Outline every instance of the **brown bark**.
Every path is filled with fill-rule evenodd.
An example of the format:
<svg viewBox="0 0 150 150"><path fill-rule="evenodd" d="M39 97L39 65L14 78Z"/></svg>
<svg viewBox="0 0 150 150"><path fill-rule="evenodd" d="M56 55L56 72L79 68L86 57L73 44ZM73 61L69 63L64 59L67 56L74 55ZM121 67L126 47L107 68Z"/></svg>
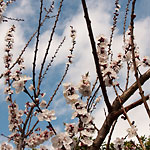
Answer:
<svg viewBox="0 0 150 150"><path fill-rule="evenodd" d="M113 123L123 112L120 108L121 108L120 102L119 102L118 98L116 98L113 103L112 106L112 112L108 114L100 130L99 131L97 136L95 140L94 141L93 145L88 149L90 150L99 150L100 146L101 146L110 130L111 127ZM130 86L131 87L127 89L120 97L122 101L122 104L126 102L135 92L138 89L138 85L136 81L135 83ZM139 79L139 80L142 86L150 77L150 70L149 70L143 74ZM133 108L134 108L133 105L127 108L129 109L127 111ZM141 99L139 103L137 103L137 106L141 104L142 103ZM126 107L125 109L127 109Z"/></svg>

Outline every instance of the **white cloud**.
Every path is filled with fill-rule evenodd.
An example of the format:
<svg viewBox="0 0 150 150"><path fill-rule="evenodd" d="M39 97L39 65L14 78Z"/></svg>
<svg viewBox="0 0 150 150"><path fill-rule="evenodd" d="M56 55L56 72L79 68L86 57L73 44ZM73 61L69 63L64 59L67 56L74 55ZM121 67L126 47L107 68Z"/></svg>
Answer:
<svg viewBox="0 0 150 150"><path fill-rule="evenodd" d="M149 48L150 38L148 38L150 34L150 28L149 30L150 22L150 17L146 17L148 18L141 19L137 21L136 20L135 27L135 42L137 42L138 47L139 45L139 50L140 54L144 55L142 56L149 55L150 55L149 50Z"/></svg>
<svg viewBox="0 0 150 150"><path fill-rule="evenodd" d="M9 9L10 5L8 8L7 6L7 15L13 17L17 17L15 18L22 17L24 19L28 17L29 17L29 16L34 14L35 9L32 8L31 1L23 0L16 3L15 1L14 4L11 4L15 6L15 7L13 7ZM17 8L16 6L17 5Z"/></svg>

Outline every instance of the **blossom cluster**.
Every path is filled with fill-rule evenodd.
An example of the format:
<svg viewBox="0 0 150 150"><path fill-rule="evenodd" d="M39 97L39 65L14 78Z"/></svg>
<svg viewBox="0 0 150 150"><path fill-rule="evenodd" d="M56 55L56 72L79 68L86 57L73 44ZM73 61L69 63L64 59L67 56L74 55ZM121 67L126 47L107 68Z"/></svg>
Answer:
<svg viewBox="0 0 150 150"><path fill-rule="evenodd" d="M90 84L88 73L87 74L82 76L82 79L79 84L78 90L81 95L85 97L86 96L90 96L91 94L91 82Z"/></svg>
<svg viewBox="0 0 150 150"><path fill-rule="evenodd" d="M67 150L71 150L71 148L70 143L71 145L73 141L72 140L68 135L67 133L60 133L58 134L51 139L52 145L55 149L60 150L58 149L65 148Z"/></svg>
<svg viewBox="0 0 150 150"><path fill-rule="evenodd" d="M124 142L125 138L119 138L118 136L114 142L114 148L117 150L124 149L124 145L125 141ZM131 127L127 129L128 137L129 138L131 138L137 135L137 130L138 130L135 125L132 125Z"/></svg>
<svg viewBox="0 0 150 150"><path fill-rule="evenodd" d="M116 78L117 80L117 74L122 67L122 57L123 57L121 53L118 54L117 59L113 60L109 62L108 59L109 57L107 51L108 41L106 37L103 36L105 35L100 35L97 40L98 40L97 47L97 52L99 60L99 63L102 70L102 74L104 78L102 79L105 81L105 85L108 86L114 85L113 84L113 82Z"/></svg>
<svg viewBox="0 0 150 150"><path fill-rule="evenodd" d="M71 64L72 63L73 53L74 46L76 43L76 39L75 41L76 37L76 30L74 30L73 26L70 26L71 30L71 32L70 36L72 39L72 47L69 49L70 53L67 57L68 57L68 60L67 65Z"/></svg>
<svg viewBox="0 0 150 150"><path fill-rule="evenodd" d="M25 82L26 84L27 80L31 80L31 77L24 76L20 76L19 80L14 81L12 85L15 89L16 94L18 94L22 91L24 90Z"/></svg>
<svg viewBox="0 0 150 150"><path fill-rule="evenodd" d="M54 110L43 109L42 112L39 112L37 118L38 116L39 121L43 121L43 120L51 122L49 121L54 120L56 119L55 112Z"/></svg>
<svg viewBox="0 0 150 150"><path fill-rule="evenodd" d="M24 112L23 110L19 110L18 105L17 106L16 102L11 102L11 103L8 107L9 117L8 115L9 124L8 128L9 126L9 131L12 132L9 136L9 140L13 140L16 145L19 143L19 140L21 136L19 132L20 128L21 124L22 126L23 121L22 117L24 113Z"/></svg>
<svg viewBox="0 0 150 150"><path fill-rule="evenodd" d="M22 70L26 68L24 67L23 62L24 62L23 58L18 59L17 63L18 65L18 69L13 71L13 73L11 68L12 56L13 56L12 52L14 41L14 37L13 32L15 32L15 28L16 28L13 24L7 33L5 39L6 42L5 49L4 62L6 70L5 71L3 74L3 75L5 79L5 83L7 86L4 91L4 93L10 95L6 97L6 101L11 102L11 98L10 94L11 95L14 93L11 87L11 84L16 90L17 95L19 92L23 91L25 82L30 79L25 76L21 76L22 74Z"/></svg>
<svg viewBox="0 0 150 150"><path fill-rule="evenodd" d="M9 129L11 132L15 131L18 126L22 124L23 120L22 120L21 116L23 116L24 112L23 111L18 109L18 106L15 102L13 103L8 106L8 110L9 116L8 118L9 122Z"/></svg>
<svg viewBox="0 0 150 150"><path fill-rule="evenodd" d="M134 71L132 56L132 52L131 37L131 28L129 25L128 31L127 29L125 36L126 34L126 37L125 42L123 47L125 54L123 56L123 60L128 62L131 66L130 66L132 71L133 69ZM135 42L134 43L134 48L135 58L135 62L137 67L144 66L144 67L149 66L150 66L150 58L147 56L142 57L144 58L140 58L139 52L139 48Z"/></svg>
<svg viewBox="0 0 150 150"><path fill-rule="evenodd" d="M124 147L124 138L121 138L121 139L117 137L115 141L114 142L114 148L117 150L123 149Z"/></svg>
<svg viewBox="0 0 150 150"><path fill-rule="evenodd" d="M83 100L79 99L79 94L78 96L77 90L83 96L87 96L91 95L91 84L89 80L89 77L88 72L87 74L82 76L82 80L80 82L78 87L73 86L71 83L64 83L64 97L65 97L68 104L70 104L74 112L72 115L72 119L77 118L78 118L79 121L78 124L72 123L65 123L65 133L62 133L58 134L52 138L52 144L55 149L60 149L64 147L67 150L71 150L72 148L84 146L88 146L92 145L93 141L92 137L95 132L95 128L93 124L93 119L94 119L91 115L87 110L87 105Z"/></svg>
<svg viewBox="0 0 150 150"><path fill-rule="evenodd" d="M6 44L5 50L6 54L4 57L5 68L9 68L10 66L11 61L12 63L12 56L13 56L11 52L10 52L13 48L14 41L14 37L13 32L14 32L16 27L13 25L12 26L7 33L5 38Z"/></svg>
<svg viewBox="0 0 150 150"><path fill-rule="evenodd" d="M1 145L1 150L13 150L13 146L5 142L4 141Z"/></svg>
<svg viewBox="0 0 150 150"><path fill-rule="evenodd" d="M107 51L107 48L109 44L107 39L104 35L100 35L97 39L98 43L97 44L97 52L99 60L99 62L102 72L104 82L105 80L105 85L107 86L111 86L116 84L116 81L115 81L118 77L117 75L123 66L123 62L127 62L129 64L129 68L133 71L134 70L132 54L131 37L131 29L130 25L128 29L126 32L126 37L125 42L123 47L124 53L125 54L119 53L118 52L117 58L113 59L110 62L109 59L109 55ZM144 67L149 66L150 66L150 59L148 56L144 56L141 60L139 54L139 48L135 42L134 44L135 59L136 65L137 67L144 66Z"/></svg>
<svg viewBox="0 0 150 150"><path fill-rule="evenodd" d="M32 135L27 139L25 140L27 141L25 141L27 145L29 148L33 148L41 144L50 139L50 136L51 138L54 134L54 132L53 131L43 130L45 131L41 131L40 133L34 133L36 132L32 133Z"/></svg>
<svg viewBox="0 0 150 150"><path fill-rule="evenodd" d="M125 42L123 48L125 53L123 57L125 61L128 61L126 62L131 63L132 70L133 70L132 55L132 50L131 35L131 27L129 26L128 30L126 32L126 37ZM141 65L141 62L139 56L139 51L138 50L139 48L135 42L134 44L134 48L135 56L135 60L137 67Z"/></svg>
<svg viewBox="0 0 150 150"><path fill-rule="evenodd" d="M127 130L128 133L128 137L131 138L137 135L137 130L138 130L136 126L134 125L132 125L130 129L129 127Z"/></svg>

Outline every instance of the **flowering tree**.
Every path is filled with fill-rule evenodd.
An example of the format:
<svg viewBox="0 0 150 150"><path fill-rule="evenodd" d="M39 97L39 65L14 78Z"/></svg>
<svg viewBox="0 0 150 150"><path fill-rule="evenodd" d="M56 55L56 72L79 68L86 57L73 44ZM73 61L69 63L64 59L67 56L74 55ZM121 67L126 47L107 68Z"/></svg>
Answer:
<svg viewBox="0 0 150 150"><path fill-rule="evenodd" d="M118 53L115 59L112 49L112 42L117 23L120 7L119 0L115 0L115 9L111 31L110 40L103 35L100 35L95 43L93 32L85 0L80 0L83 7L84 16L87 26L93 56L97 75L94 83L91 83L89 76L91 72L86 72L82 77L77 87L70 82L64 83L64 80L72 63L73 53L76 43L76 33L78 29L75 30L73 26L69 26L71 30L70 37L72 41L69 51L68 60L66 64L65 72L52 95L48 100L44 99L45 93L43 92L42 85L44 79L47 78L48 71L65 41L65 38L61 41L49 63L47 59L53 39L62 8L63 0L60 0L59 6L56 15L51 15L55 12L54 5L54 1L52 1L50 7L44 7L44 1L40 0L40 9L38 27L36 31L32 35L15 61L12 61L13 57L14 33L17 27L13 24L6 34L5 41L5 54L4 59L5 71L0 75L1 80L4 79L5 87L4 92L6 95L6 100L8 103L8 115L9 125L8 127L11 134L7 136L2 134L15 144L17 150L22 150L26 148L30 148L33 149L39 146L41 150L49 149L44 146L44 142L50 139L53 148L59 150L87 150L97 150L101 148L112 149L117 149L119 150L125 148L149 149L150 144L148 144L149 141L139 137L137 132L138 130L134 121L132 121L128 115L128 111L135 109L140 105L144 104L143 109L145 109L148 117L150 118L150 110L147 101L149 99L149 95L145 95L142 86L150 77L150 71L148 68L146 72L141 73L140 68L150 66L150 60L148 56L140 57L140 51L135 41L134 32L135 6L136 0L128 0L126 7L124 20L123 53ZM66 100L66 103L73 109L72 119L78 119L73 123L64 123L65 128L65 132L57 132L54 125L52 125L52 120L56 120L55 110L49 108L49 107L62 84L64 89L63 94ZM43 57L40 68L36 68L39 49L40 33L45 21L52 18L55 20L49 37L48 44ZM113 145L109 144L118 118L122 115L123 120L128 121L130 126L127 130L127 137L131 138L135 135L140 143L138 144L123 141L127 138L116 138ZM99 130L96 126L92 114L100 100L103 100L106 105L107 109L106 117L104 123ZM25 69L24 62L23 56L30 43L36 35L35 49L33 50L34 56L32 62L32 76L27 76L27 73ZM0 2L0 23L3 24L8 21L23 21L23 19L9 18L4 16L5 8L14 4L15 4L15 0L6 1L2 0ZM28 96L28 101L25 102L25 109L21 110L18 105L14 95L23 93L22 92ZM120 70L126 67L127 75L125 82L125 88L123 89L118 81ZM124 104L138 90L141 97L142 98L124 107ZM116 97L111 103L107 87L111 88L116 95ZM130 4L131 5L130 25L126 31L126 25ZM12 146L6 143L1 143L1 149L13 150ZM130 76L128 75L131 71L137 80L129 85ZM109 133L108 143L104 147L104 141ZM42 126L38 125L46 120L47 125Z"/></svg>

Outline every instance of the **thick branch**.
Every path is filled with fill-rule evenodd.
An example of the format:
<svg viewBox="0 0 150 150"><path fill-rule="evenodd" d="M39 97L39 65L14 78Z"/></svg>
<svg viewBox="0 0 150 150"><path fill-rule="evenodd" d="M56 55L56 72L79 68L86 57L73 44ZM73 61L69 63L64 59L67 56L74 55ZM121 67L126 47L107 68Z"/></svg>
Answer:
<svg viewBox="0 0 150 150"><path fill-rule="evenodd" d="M110 130L111 127L115 119L116 120L119 116L120 115L121 115L123 111L119 109L121 108L121 106L119 101L118 98L116 98L113 103L112 106L112 111L113 112L109 113L104 122L103 125L99 131L97 136L95 140L94 141L93 145L88 149L93 150L99 149L101 145L105 139ZM130 86L130 88L121 95L120 98L122 100L122 104L126 102L135 92L138 88L138 85L136 81L135 83ZM142 86L150 77L150 70L149 70L143 74L139 79L139 80ZM133 105L131 108L131 106L127 108L129 108L132 109ZM137 105L138 107L138 102ZM126 107L125 109L127 109Z"/></svg>
<svg viewBox="0 0 150 150"><path fill-rule="evenodd" d="M127 112L140 105L143 104L143 100L141 99L139 100L138 100L135 102L134 102L131 104L125 107L126 112ZM116 115L118 116L119 114L119 117L122 113L123 115L123 110L121 109L117 111ZM148 100L149 99L149 95L145 96L145 99Z"/></svg>
<svg viewBox="0 0 150 150"><path fill-rule="evenodd" d="M121 101L122 99L122 104L126 102L135 92L138 88L138 85L136 81L135 83L130 86L120 97ZM139 79L139 81L141 84L142 86L150 77L150 69L144 73ZM118 110L120 108L120 104L117 98L116 98L112 105L112 109L114 110Z"/></svg>

